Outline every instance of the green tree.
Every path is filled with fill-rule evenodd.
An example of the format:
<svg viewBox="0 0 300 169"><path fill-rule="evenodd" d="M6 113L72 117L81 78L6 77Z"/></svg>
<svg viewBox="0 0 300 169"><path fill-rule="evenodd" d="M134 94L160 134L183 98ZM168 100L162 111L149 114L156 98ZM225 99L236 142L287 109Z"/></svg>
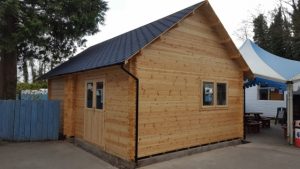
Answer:
<svg viewBox="0 0 300 169"><path fill-rule="evenodd" d="M280 6L277 11L276 9L273 20L269 28L270 46L270 52L279 56L290 58L291 58L291 52L292 54L290 43L291 38L289 37L291 36L290 31L289 24L287 20L283 18L283 14L282 9Z"/></svg>
<svg viewBox="0 0 300 169"><path fill-rule="evenodd" d="M67 1L53 0L38 0L34 1L30 0L1 0L0 3L0 99L14 99L16 95L17 69L17 60L21 59L27 61L33 58L46 63L46 62L50 63L52 68L66 58L74 54L76 47L84 44L86 35L92 35L99 31L98 25L104 23L104 17L107 10L107 3L102 0L71 0Z"/></svg>
<svg viewBox="0 0 300 169"><path fill-rule="evenodd" d="M263 14L259 14L256 18L253 19L253 30L254 34L253 39L255 43L266 50L269 50L270 48L270 44L269 35L268 31L269 29L265 16Z"/></svg>
<svg viewBox="0 0 300 169"><path fill-rule="evenodd" d="M297 1L299 2L295 2L295 0L292 0L291 6L293 7L293 12L291 13L292 21L292 31L294 36L293 37L293 43L294 47L293 54L295 59L300 60L300 0Z"/></svg>
<svg viewBox="0 0 300 169"><path fill-rule="evenodd" d="M284 31L283 33L284 41L285 57L290 59L297 60L297 59L294 54L293 49L294 51L294 44L292 34L292 26L291 22L289 22L285 12L283 12L283 27Z"/></svg>

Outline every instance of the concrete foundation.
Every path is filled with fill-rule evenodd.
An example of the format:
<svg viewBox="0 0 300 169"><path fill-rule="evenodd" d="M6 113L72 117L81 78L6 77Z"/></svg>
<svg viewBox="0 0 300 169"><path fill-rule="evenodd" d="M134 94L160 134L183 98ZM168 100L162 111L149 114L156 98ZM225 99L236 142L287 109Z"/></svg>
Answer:
<svg viewBox="0 0 300 169"><path fill-rule="evenodd" d="M204 152L216 149L225 147L230 146L238 145L242 143L242 140L240 139L236 139L234 140L226 141L222 142L214 143L206 145L190 148L176 151L158 155L142 159L138 160L138 162L137 166L140 167L156 163L173 159L186 156L192 155L198 153Z"/></svg>
<svg viewBox="0 0 300 169"><path fill-rule="evenodd" d="M69 141L89 152L93 154L112 165L121 169L132 169L156 163L173 159L190 155L194 154L208 151L220 148L242 144L242 140L241 139L237 139L220 142L204 145L185 149L177 150L178 151L166 152L166 153L139 159L137 163L133 161L127 161L115 156L108 153L102 150L96 146L89 143L79 138L75 138L71 140L69 138Z"/></svg>
<svg viewBox="0 0 300 169"><path fill-rule="evenodd" d="M108 153L102 150L96 146L91 144L87 142L82 139L78 138L74 138L74 144L93 154L98 157L99 157L103 160L111 164L112 165L121 169L133 169L136 167L135 162L133 162L127 161L115 156Z"/></svg>

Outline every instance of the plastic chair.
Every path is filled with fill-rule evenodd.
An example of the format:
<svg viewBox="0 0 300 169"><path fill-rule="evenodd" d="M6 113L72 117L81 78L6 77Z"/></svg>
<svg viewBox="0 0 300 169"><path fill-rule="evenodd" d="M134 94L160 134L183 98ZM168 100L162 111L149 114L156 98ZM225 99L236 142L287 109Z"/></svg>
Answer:
<svg viewBox="0 0 300 169"><path fill-rule="evenodd" d="M281 125L286 124L287 120L287 111L285 107L278 107L277 110L277 114L275 120L275 125L279 122Z"/></svg>

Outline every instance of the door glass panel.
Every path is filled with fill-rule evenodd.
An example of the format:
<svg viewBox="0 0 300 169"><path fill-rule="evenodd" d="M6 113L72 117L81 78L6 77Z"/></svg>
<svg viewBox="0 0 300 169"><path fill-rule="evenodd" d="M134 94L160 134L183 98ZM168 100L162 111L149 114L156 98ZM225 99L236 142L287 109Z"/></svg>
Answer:
<svg viewBox="0 0 300 169"><path fill-rule="evenodd" d="M103 109L104 91L103 93L103 82L97 82L96 85L96 109Z"/></svg>
<svg viewBox="0 0 300 169"><path fill-rule="evenodd" d="M87 83L86 91L87 89L86 94L86 107L88 108L92 108L93 106L93 84L94 83L91 82Z"/></svg>

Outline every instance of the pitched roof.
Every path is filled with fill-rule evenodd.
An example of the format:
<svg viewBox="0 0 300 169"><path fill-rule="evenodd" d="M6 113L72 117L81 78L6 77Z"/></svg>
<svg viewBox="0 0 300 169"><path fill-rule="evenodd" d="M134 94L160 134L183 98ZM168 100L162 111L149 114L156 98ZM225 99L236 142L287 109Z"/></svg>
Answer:
<svg viewBox="0 0 300 169"><path fill-rule="evenodd" d="M296 81L300 80L300 62L298 61L288 59L278 56L275 55L261 48L250 40L246 40L240 49L240 52L252 71L255 77L271 80L284 83L288 81Z"/></svg>
<svg viewBox="0 0 300 169"><path fill-rule="evenodd" d="M74 57L45 74L40 78L46 79L55 76L72 73L94 69L119 64L127 60L139 52L143 48L152 42L162 34L167 31L202 5L205 2L201 2L194 5L170 15L158 20L125 33L113 38L103 42L95 45L85 50Z"/></svg>

